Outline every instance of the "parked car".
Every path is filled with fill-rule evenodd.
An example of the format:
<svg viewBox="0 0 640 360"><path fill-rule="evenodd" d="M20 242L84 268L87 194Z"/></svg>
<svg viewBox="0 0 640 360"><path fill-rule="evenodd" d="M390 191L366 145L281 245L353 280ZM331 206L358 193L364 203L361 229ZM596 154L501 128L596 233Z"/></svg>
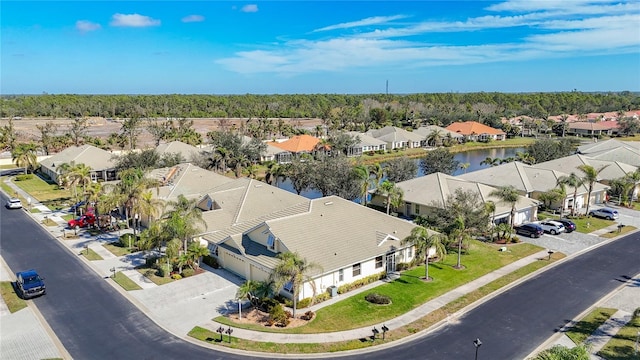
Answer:
<svg viewBox="0 0 640 360"><path fill-rule="evenodd" d="M543 229L540 225L533 223L527 223L529 224L524 224L520 226L516 227L516 233L521 235L528 236L532 238L538 238L544 234L544 230Z"/></svg>
<svg viewBox="0 0 640 360"><path fill-rule="evenodd" d="M576 230L576 224L573 222L567 219L560 219L556 220L553 221L555 221L563 224L566 232L567 233L574 232L572 231Z"/></svg>
<svg viewBox="0 0 640 360"><path fill-rule="evenodd" d="M618 211L614 209L610 208L602 208L598 209L592 210L589 212L589 216L593 216L606 219L611 220L617 219L619 216Z"/></svg>
<svg viewBox="0 0 640 360"><path fill-rule="evenodd" d="M75 228L82 228L90 225L94 225L96 222L96 218L94 214L92 213L88 213L86 214L81 216L74 219L68 221L68 227L72 229Z"/></svg>
<svg viewBox="0 0 640 360"><path fill-rule="evenodd" d="M16 198L11 198L7 201L6 206L6 208L11 209L20 209L23 207L21 202L20 199Z"/></svg>
<svg viewBox="0 0 640 360"><path fill-rule="evenodd" d="M44 279L40 277L36 271L32 269L33 270L29 270L16 273L16 289L19 294L23 299L27 299L41 295L46 294L46 288L44 283Z"/></svg>
<svg viewBox="0 0 640 360"><path fill-rule="evenodd" d="M549 233L553 235L555 235L565 231L564 225L561 223L556 221L550 220L544 220L539 223L539 224L542 228L544 232Z"/></svg>

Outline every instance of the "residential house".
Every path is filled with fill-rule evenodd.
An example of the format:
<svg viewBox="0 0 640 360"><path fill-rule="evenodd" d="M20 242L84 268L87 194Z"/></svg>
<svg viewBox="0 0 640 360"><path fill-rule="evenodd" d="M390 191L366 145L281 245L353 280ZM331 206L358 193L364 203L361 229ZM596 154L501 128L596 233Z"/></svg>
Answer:
<svg viewBox="0 0 640 360"><path fill-rule="evenodd" d="M182 161L187 162L192 161L193 157L201 152L201 149L191 145L184 143L180 141L172 141L172 142L160 144L155 148L156 152L160 155L169 154L180 154Z"/></svg>
<svg viewBox="0 0 640 360"><path fill-rule="evenodd" d="M388 150L410 148L420 148L423 140L424 140L422 136L397 127L387 126L380 129L373 129L366 132L366 135L385 142L387 151Z"/></svg>
<svg viewBox="0 0 640 360"><path fill-rule="evenodd" d="M599 122L573 122L568 124L568 127L566 132L568 135L585 136L596 137L604 135L612 135L614 129L609 125L604 124Z"/></svg>
<svg viewBox="0 0 640 360"><path fill-rule="evenodd" d="M423 139L420 144L424 147L430 146L427 139L429 138L432 133L437 132L440 134L441 139L434 145L437 146L442 145L445 140L450 137L452 142L456 143L460 143L464 140L464 136L456 132L454 132L442 127L434 125L427 126L421 126L413 132L422 136Z"/></svg>
<svg viewBox="0 0 640 360"><path fill-rule="evenodd" d="M428 216L436 208L441 208L445 207L450 196L454 194L457 190L470 191L478 195L484 203L491 201L495 204L496 209L492 217L494 223L509 222L511 213L511 204L504 203L498 198L489 194L497 188L477 182L466 180L441 173L435 173L398 183L395 185L404 191L403 204L398 210L406 217ZM521 195L516 204L516 211L513 224L519 224L534 221L537 216L538 201ZM384 206L386 199L376 194L371 203L375 205Z"/></svg>
<svg viewBox="0 0 640 360"><path fill-rule="evenodd" d="M587 154L590 158L602 160L616 161L627 164L632 165L636 167L640 167L640 149L635 149L631 147L620 147L612 149L599 151L594 151Z"/></svg>
<svg viewBox="0 0 640 360"><path fill-rule="evenodd" d="M587 155L589 155L593 153L597 153L622 147L622 148L626 148L640 151L640 142L636 141L623 141L615 139L611 139L603 141L595 141L591 143L579 146L577 149L577 153Z"/></svg>
<svg viewBox="0 0 640 360"><path fill-rule="evenodd" d="M350 156L357 156L361 155L366 152L385 151L387 144L384 140L377 139L364 133L356 132L347 132L347 134L358 139L357 143L348 151Z"/></svg>
<svg viewBox="0 0 640 360"><path fill-rule="evenodd" d="M455 122L446 127L446 129L464 136L467 141L487 141L491 140L502 141L506 139L506 133L501 130L493 128L475 121L468 121L464 122Z"/></svg>
<svg viewBox="0 0 640 360"><path fill-rule="evenodd" d="M318 293L326 291L330 286L339 286L368 276L386 271L395 271L397 264L410 262L415 254L413 246L401 244L403 238L409 236L415 224L382 213L336 196L310 200L301 206L295 206L279 216L266 216L264 220L239 226L235 230L203 236L206 240L217 244L216 254L222 266L244 278L252 280L266 280L278 262L277 254L284 252L295 252L308 261L318 264L320 268L312 275L312 281L305 283L300 292L300 298L312 297L314 287Z"/></svg>
<svg viewBox="0 0 640 360"><path fill-rule="evenodd" d="M261 155L261 161L274 161L281 164L290 163L293 158L292 152L283 149L275 146L268 142L266 149Z"/></svg>
<svg viewBox="0 0 640 360"><path fill-rule="evenodd" d="M320 139L306 134L295 136L287 140L280 142L275 141L266 143L267 144L281 149L290 152L291 154L298 155L305 153L313 153L316 149L319 142L320 144Z"/></svg>
<svg viewBox="0 0 640 360"><path fill-rule="evenodd" d="M116 180L117 176L115 168L116 162L113 157L113 154L109 152L91 145L83 145L78 147L74 146L69 147L58 153L40 162L40 169L45 174L53 181L58 183L58 179L61 173L60 166L65 163L70 164L83 164L91 168L91 179L94 181L109 181Z"/></svg>
<svg viewBox="0 0 640 360"><path fill-rule="evenodd" d="M521 195L538 200L540 195L557 187L558 179L569 174L564 172L539 168L515 161L497 166L479 170L457 176L460 178L471 181L476 181L494 187L509 186L513 186ZM588 194L588 185L578 186L576 200L573 199L574 189L569 187L566 188L567 196L564 200L564 208L566 209L574 207L578 209L585 207ZM591 195L591 203L599 204L605 201L607 186L596 182ZM554 208L558 208L562 207L562 203L550 205ZM581 174L576 173L576 175L581 176Z"/></svg>

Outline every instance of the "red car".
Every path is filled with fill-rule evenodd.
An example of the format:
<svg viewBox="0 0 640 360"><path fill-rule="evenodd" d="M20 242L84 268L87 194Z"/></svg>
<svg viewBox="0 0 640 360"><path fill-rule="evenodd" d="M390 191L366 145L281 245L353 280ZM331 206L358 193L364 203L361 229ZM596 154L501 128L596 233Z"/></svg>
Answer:
<svg viewBox="0 0 640 360"><path fill-rule="evenodd" d="M90 225L92 226L96 223L96 219L95 215L91 213L87 213L87 214L81 216L75 219L69 220L68 223L69 228L77 228L75 227L82 228Z"/></svg>

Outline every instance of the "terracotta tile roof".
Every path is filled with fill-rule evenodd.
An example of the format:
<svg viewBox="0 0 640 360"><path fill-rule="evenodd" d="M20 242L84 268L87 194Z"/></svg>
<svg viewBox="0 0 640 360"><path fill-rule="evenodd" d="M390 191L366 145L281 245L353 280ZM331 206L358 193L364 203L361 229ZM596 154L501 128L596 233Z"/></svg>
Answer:
<svg viewBox="0 0 640 360"><path fill-rule="evenodd" d="M304 152L309 152L313 151L315 147L321 140L317 138L309 135L301 135L295 136L288 140L280 143L276 142L270 142L267 144L295 153Z"/></svg>
<svg viewBox="0 0 640 360"><path fill-rule="evenodd" d="M502 130L496 129L477 122L471 121L465 122L456 122L449 125L445 129L465 135L480 134L502 135L506 134Z"/></svg>
<svg viewBox="0 0 640 360"><path fill-rule="evenodd" d="M605 126L600 123L586 122L575 122L569 124L569 128L572 129L590 130L594 131L603 130L607 130L611 128L610 126Z"/></svg>

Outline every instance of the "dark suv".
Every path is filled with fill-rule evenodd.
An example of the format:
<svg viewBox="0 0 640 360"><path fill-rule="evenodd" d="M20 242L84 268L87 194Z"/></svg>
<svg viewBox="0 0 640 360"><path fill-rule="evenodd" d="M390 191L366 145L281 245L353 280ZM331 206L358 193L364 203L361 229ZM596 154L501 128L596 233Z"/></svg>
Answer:
<svg viewBox="0 0 640 360"><path fill-rule="evenodd" d="M38 274L35 270L29 270L16 273L16 286L17 290L23 299L27 299L41 295L46 294L46 288L43 280Z"/></svg>
<svg viewBox="0 0 640 360"><path fill-rule="evenodd" d="M542 227L539 225L531 223L527 224L524 224L518 227L516 227L516 233L524 236L528 236L532 238L538 238L543 235L544 231Z"/></svg>
<svg viewBox="0 0 640 360"><path fill-rule="evenodd" d="M553 220L555 221L563 224L565 228L566 233L569 233L577 229L575 223L567 219L556 219L558 220Z"/></svg>

